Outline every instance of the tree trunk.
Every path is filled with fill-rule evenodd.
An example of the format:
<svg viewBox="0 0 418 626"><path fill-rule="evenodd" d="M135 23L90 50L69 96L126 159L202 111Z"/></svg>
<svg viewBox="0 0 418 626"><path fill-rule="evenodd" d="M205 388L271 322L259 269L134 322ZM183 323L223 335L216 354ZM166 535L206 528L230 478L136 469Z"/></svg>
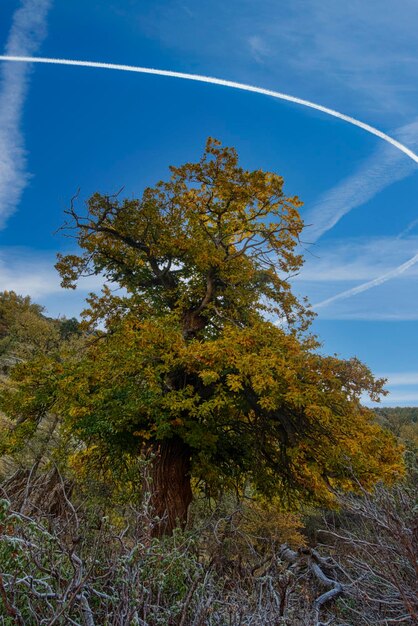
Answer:
<svg viewBox="0 0 418 626"><path fill-rule="evenodd" d="M152 514L161 520L153 527L152 536L157 537L165 535L171 535L175 527L184 528L186 524L188 508L192 500L192 494L190 481L191 455L189 446L178 437L163 441L157 447L151 471L151 508Z"/></svg>

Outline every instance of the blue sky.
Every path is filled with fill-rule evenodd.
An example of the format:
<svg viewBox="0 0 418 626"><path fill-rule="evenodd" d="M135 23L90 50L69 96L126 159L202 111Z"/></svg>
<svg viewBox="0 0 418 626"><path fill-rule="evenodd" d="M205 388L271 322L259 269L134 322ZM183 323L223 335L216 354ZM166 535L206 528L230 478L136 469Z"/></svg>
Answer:
<svg viewBox="0 0 418 626"><path fill-rule="evenodd" d="M304 203L306 261L304 269L294 281L294 290L309 297L318 314L313 329L323 341L323 351L344 357L359 356L376 374L388 376L391 393L382 403L389 405L418 405L418 262L395 274L418 253L418 166L393 147L355 127L315 111L263 96L169 78L83 68L2 63L0 92L0 290L13 289L45 305L50 315L77 315L87 292L98 287L98 280L89 279L76 293L62 291L53 266L56 252L71 249L72 242L53 233L63 222L63 211L78 188L82 200L95 191L111 193L123 186L127 195L140 194L144 186L167 176L167 166L197 159L209 134L238 149L244 167L270 169L284 176L288 195L298 194ZM136 65L215 76L284 92L343 112L379 128L414 150L418 149L417 73L418 57L418 5L415 0L354 0L346 4L329 0L227 0L163 0L71 0L2 0L0 11L0 40L3 53L89 60ZM387 274L393 277L357 294L350 291Z"/></svg>

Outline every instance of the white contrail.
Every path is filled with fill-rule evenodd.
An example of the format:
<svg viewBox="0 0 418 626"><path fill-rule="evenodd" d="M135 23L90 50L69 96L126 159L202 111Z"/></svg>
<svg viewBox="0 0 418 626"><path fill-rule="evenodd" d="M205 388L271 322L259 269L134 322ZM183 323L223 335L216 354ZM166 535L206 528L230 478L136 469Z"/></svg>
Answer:
<svg viewBox="0 0 418 626"><path fill-rule="evenodd" d="M403 158L403 154L393 150L387 145L379 143L378 149L352 174L340 182L321 196L312 207L303 213L303 219L305 224L309 225L303 234L310 243L314 242L331 229L351 210L364 204L388 186L407 177L416 172L416 166L409 160ZM396 129L395 135L416 150L418 143L418 118L413 122ZM414 222L398 237L402 237L415 226Z"/></svg>
<svg viewBox="0 0 418 626"><path fill-rule="evenodd" d="M312 224L306 231L310 242L314 242L326 232L334 227L342 217L354 208L363 204L389 185L405 178L414 171L414 167L410 161L406 162L399 153L394 153L386 146L382 146L358 171L337 185L323 196L304 216L305 223ZM398 276L418 262L418 253L404 263L390 271L372 280L361 284L356 287L339 293L332 297L313 305L314 309L323 308L336 301L348 298L378 286L393 278ZM418 120L399 128L396 132L399 136L415 147L418 135ZM418 220L414 220L397 238L401 238L407 234L418 224Z"/></svg>
<svg viewBox="0 0 418 626"><path fill-rule="evenodd" d="M418 262L418 252L406 262L392 270L372 280L351 289L347 290L325 300L313 305L312 309L317 309L322 308L338 300L345 299L363 292L380 285L391 279L400 275Z"/></svg>
<svg viewBox="0 0 418 626"><path fill-rule="evenodd" d="M31 63L38 63L96 68L156 75L207 83L260 94L287 101L320 111L331 116L335 117L360 128L374 135L387 142L402 152L418 164L418 155L397 140L368 124L332 109L303 99L279 92L237 82L223 79L187 73L136 66L99 62L37 57L23 56L1 55L0 61L5 61Z"/></svg>
<svg viewBox="0 0 418 626"><path fill-rule="evenodd" d="M25 171L25 153L23 140L20 130L21 117L29 79L29 67L14 68L3 66L0 73L0 228L8 215L12 213L19 201L24 188L28 180L28 175ZM14 13L11 27L5 47L6 56L29 54L35 54L46 34L46 19L52 0L22 0L20 7Z"/></svg>
<svg viewBox="0 0 418 626"><path fill-rule="evenodd" d="M316 103L279 92L228 80L193 74L135 66L98 62L26 56L0 55L0 61L52 64L106 69L156 75L213 84L260 94L287 101L317 110L356 126L385 141L401 151L413 161L418 164L418 155L402 143L372 126L357 119ZM393 270L368 282L346 291L314 305L316 309L324 307L337 300L350 297L379 285L401 274L418 262L418 252L415 256Z"/></svg>

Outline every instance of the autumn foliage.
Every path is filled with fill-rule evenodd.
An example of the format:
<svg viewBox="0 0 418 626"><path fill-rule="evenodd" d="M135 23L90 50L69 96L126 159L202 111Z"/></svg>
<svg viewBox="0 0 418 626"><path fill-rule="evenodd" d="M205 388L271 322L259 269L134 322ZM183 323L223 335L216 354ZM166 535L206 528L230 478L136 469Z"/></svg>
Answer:
<svg viewBox="0 0 418 626"><path fill-rule="evenodd" d="M3 397L3 410L22 423L38 420L45 407L59 416L64 429L83 444L78 454L105 462L142 455L152 460L148 481L153 509L161 521L156 534L170 533L177 524L185 525L194 483L211 495L230 487L276 499L293 508L301 503L330 504L337 490L370 489L378 480L392 481L403 473L400 450L393 437L374 422L372 413L360 404L363 393L377 399L383 386L361 362L320 355L318 341L309 334L310 309L291 292L291 277L303 264L297 247L303 226L298 210L302 202L284 194L282 177L262 170L247 171L240 167L235 151L210 138L200 161L171 168L171 178L145 190L141 199L123 199L95 194L87 203L85 215L70 207L65 229L76 238L79 253L60 257L57 265L64 287L73 288L81 275L102 274L108 283L101 294L90 296L84 320L84 337L65 341L60 350L20 364L13 372L14 385Z"/></svg>

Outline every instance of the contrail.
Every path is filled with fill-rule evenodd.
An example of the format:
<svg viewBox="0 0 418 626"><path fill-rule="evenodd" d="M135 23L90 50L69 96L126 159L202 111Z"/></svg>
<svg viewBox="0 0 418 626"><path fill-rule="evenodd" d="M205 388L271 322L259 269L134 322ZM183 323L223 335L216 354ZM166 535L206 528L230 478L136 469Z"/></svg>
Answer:
<svg viewBox="0 0 418 626"><path fill-rule="evenodd" d="M298 104L324 113L337 118L358 127L390 144L405 154L416 163L418 163L418 155L397 140L372 126L357 119L316 103L279 92L237 82L218 78L180 72L143 67L99 62L62 59L40 57L22 56L0 55L0 61L52 64L106 69L163 76L212 84L264 95Z"/></svg>
<svg viewBox="0 0 418 626"><path fill-rule="evenodd" d="M418 164L418 155L406 146L397 140L372 126L357 119L316 103L279 92L237 82L218 78L186 73L135 66L99 62L25 56L0 55L0 61L28 63L38 63L97 68L163 76L218 85L249 92L256 93L287 101L322 112L358 127L390 144L402 152L414 162ZM335 301L353 296L385 282L401 274L418 262L418 253L403 264L391 271L359 286L336 295L313 306L314 309L322 308Z"/></svg>
<svg viewBox="0 0 418 626"><path fill-rule="evenodd" d="M418 262L418 252L406 262L392 270L372 280L351 289L347 290L320 302L312 306L313 309L317 309L322 308L338 300L345 299L363 292L380 285L391 279L400 275Z"/></svg>
<svg viewBox="0 0 418 626"><path fill-rule="evenodd" d="M27 65L15 68L3 65L0 71L0 228L2 228L6 219L13 211L20 199L29 178L26 168L26 154L20 125L26 94L28 90L30 74L30 69ZM53 0L22 0L19 7L14 13L11 27L5 47L6 56L30 54L36 53L46 34L46 26L47 14Z"/></svg>
<svg viewBox="0 0 418 626"><path fill-rule="evenodd" d="M342 217L354 208L366 202L377 193L395 182L403 179L414 171L414 165L409 161L402 159L402 154L392 152L387 146L382 145L376 153L364 164L360 170L346 179L324 195L304 217L304 221L313 225L309 229L309 240L314 242L326 232L335 226ZM348 298L378 286L393 278L398 276L418 262L418 253L404 263L390 271L370 281L363 283L352 289L341 292L332 297L313 305L313 309L323 308L336 301ZM413 122L398 129L396 134L416 146L418 131L418 119ZM410 232L418 223L418 219L411 222L406 229L397 236L398 240Z"/></svg>
<svg viewBox="0 0 418 626"><path fill-rule="evenodd" d="M384 189L396 182L404 179L417 171L416 166L410 159L405 159L403 153L393 150L386 144L379 142L379 146L373 154L357 168L355 172L321 195L314 205L303 213L303 221L310 226L305 232L305 236L312 243L318 240L322 235L330 230L347 214L353 209L363 205ZM416 149L418 145L418 118L413 122L396 129L395 135L407 143L411 148ZM400 238L415 227L418 221L416 220L405 229L398 237Z"/></svg>

